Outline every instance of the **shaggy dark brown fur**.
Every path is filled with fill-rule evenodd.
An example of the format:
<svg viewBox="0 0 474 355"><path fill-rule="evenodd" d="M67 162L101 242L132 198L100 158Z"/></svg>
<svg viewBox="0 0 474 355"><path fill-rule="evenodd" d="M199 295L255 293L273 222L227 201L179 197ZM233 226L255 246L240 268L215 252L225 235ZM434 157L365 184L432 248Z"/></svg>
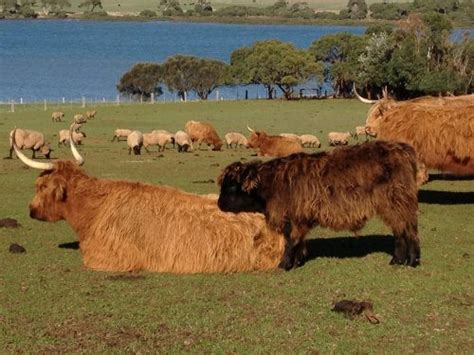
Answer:
<svg viewBox="0 0 474 355"><path fill-rule="evenodd" d="M244 164L237 162L227 166L219 178L221 189L218 205L222 210L234 212L251 211L264 213L271 228L285 234L287 245L284 258L280 266L286 269L292 268L296 259L298 265L303 257L302 241L310 229L318 225L338 231L343 230L359 231L372 216L378 215L392 230L396 238L394 255L391 264L419 265L420 255L419 240L417 234L417 206L416 157L414 149L407 144L390 142L376 141L315 154L299 153L265 162L256 161Z"/></svg>
<svg viewBox="0 0 474 355"><path fill-rule="evenodd" d="M268 228L263 215L252 213L237 215L220 211L216 203L217 198L209 198L184 192L171 187L151 185L137 182L119 181L89 177L73 161L54 161L53 169L42 172L36 181L36 194L30 205L30 217L40 220L51 222L66 220L79 237L80 248L85 266L94 269L112 271L123 271L142 270L181 273L235 272L276 268L284 252L284 237Z"/></svg>
<svg viewBox="0 0 474 355"><path fill-rule="evenodd" d="M262 131L253 131L248 140L248 146L251 148L256 149L259 156L282 157L295 153L302 151L302 147L300 143L296 141L285 137L279 136L268 135Z"/></svg>

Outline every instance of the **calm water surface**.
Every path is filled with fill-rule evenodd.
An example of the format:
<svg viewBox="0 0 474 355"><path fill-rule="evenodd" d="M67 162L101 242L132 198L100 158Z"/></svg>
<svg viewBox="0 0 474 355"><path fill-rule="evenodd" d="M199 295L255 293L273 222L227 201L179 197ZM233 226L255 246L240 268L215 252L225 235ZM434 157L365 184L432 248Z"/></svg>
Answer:
<svg viewBox="0 0 474 355"><path fill-rule="evenodd" d="M185 54L218 59L228 61L233 50L251 44L255 41L274 38L294 43L297 47L306 48L316 39L326 34L344 31L361 34L365 31L364 27L259 25L242 25L163 22L103 22L67 20L39 21L0 21L0 101L25 99L29 101L47 99L59 100L64 96L66 100L77 99L83 96L93 99L107 98L112 100L117 94L116 85L122 75L135 63L149 61L160 62L176 54ZM221 95L235 95L235 89L221 89Z"/></svg>
<svg viewBox="0 0 474 355"><path fill-rule="evenodd" d="M306 48L315 40L324 35L344 31L362 35L366 27L324 26L247 25L170 22L103 22L68 20L20 20L18 21L0 21L0 101L14 100L19 101L22 97L25 101L40 100L80 99L83 95L88 99L99 100L104 97L109 100L113 99L117 96L116 85L122 75L135 63L148 61L161 62L170 56L177 54L186 54L229 61L231 52L238 48L250 45L257 40L274 39L290 42L301 48ZM242 97L244 89L240 88L219 89L221 95L231 98ZM253 88L250 95L256 95L257 89ZM260 95L264 96L264 90L260 88ZM171 93L166 94L171 99Z"/></svg>

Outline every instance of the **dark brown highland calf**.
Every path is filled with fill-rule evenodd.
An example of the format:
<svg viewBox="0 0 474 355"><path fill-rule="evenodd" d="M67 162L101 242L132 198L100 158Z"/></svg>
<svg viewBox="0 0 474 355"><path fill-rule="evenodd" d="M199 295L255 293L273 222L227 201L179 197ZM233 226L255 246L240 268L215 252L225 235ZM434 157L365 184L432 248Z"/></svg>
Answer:
<svg viewBox="0 0 474 355"><path fill-rule="evenodd" d="M237 162L227 166L219 178L221 189L218 205L223 211L236 212L263 212L271 228L285 235L286 245L285 254L279 267L290 269L294 264L301 265L304 261L305 250L303 241L310 229L318 225L338 231L345 230L356 232L363 228L368 219L377 215L391 228L395 237L395 249L391 264L406 264L414 267L420 263L420 248L417 233L417 208L416 155L414 149L409 145L402 143L375 141L354 146L335 149L331 152L323 152L314 154L298 153L264 162L257 161L244 164Z"/></svg>

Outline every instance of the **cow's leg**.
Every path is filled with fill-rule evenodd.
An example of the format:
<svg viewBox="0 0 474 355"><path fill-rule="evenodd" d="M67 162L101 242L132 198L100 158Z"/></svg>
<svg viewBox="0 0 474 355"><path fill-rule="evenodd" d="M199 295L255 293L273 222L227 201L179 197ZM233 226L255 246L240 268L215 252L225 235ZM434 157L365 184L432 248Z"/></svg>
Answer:
<svg viewBox="0 0 474 355"><path fill-rule="evenodd" d="M409 221L407 223L407 213L397 217L395 213L391 214L389 219L386 215L382 217L385 222L393 222L388 224L392 227L393 234L395 238L395 244L393 257L390 262L390 264L408 265L414 267L420 264L420 245L417 230L416 211L414 208L412 212L412 218L408 217Z"/></svg>
<svg viewBox="0 0 474 355"><path fill-rule="evenodd" d="M395 242L394 253L392 258L390 262L391 265L403 265L406 263L407 259L407 244L405 239L402 234L398 234L394 233L395 238Z"/></svg>
<svg viewBox="0 0 474 355"><path fill-rule="evenodd" d="M283 232L285 239L285 248L283 258L279 265L278 266L286 270L290 270L294 265L295 257L295 249L293 246L293 241L291 237L291 222L287 221L289 222L286 222L284 227Z"/></svg>
<svg viewBox="0 0 474 355"><path fill-rule="evenodd" d="M420 248L420 244L419 239L417 233L417 225L416 221L411 223L407 223L406 229L402 233L404 238L407 245L407 252L408 256L407 265L410 266L415 267L420 264L421 253Z"/></svg>
<svg viewBox="0 0 474 355"><path fill-rule="evenodd" d="M13 152L14 150L13 146L11 146L9 152L9 158L12 159Z"/></svg>

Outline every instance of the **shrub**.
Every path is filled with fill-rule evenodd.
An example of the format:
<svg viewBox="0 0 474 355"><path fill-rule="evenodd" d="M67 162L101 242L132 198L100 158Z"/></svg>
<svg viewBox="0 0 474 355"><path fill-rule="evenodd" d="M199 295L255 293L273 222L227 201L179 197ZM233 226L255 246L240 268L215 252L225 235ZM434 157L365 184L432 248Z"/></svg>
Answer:
<svg viewBox="0 0 474 355"><path fill-rule="evenodd" d="M139 14L139 16L152 18L157 16L157 13L155 11L146 9L142 11Z"/></svg>

